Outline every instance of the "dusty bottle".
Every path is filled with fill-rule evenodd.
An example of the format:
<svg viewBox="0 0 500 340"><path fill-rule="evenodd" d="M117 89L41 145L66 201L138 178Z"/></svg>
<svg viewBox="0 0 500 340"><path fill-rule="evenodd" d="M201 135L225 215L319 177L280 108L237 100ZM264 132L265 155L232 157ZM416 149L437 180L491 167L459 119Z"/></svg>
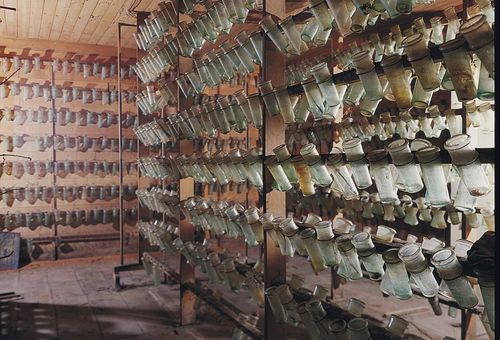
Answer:
<svg viewBox="0 0 500 340"><path fill-rule="evenodd" d="M462 308L471 308L477 305L478 300L474 293L470 283L463 273L462 265L459 263L454 251L449 248L445 248L436 252L432 257L431 261L436 268L441 278L446 281L446 283L451 292L453 297Z"/></svg>

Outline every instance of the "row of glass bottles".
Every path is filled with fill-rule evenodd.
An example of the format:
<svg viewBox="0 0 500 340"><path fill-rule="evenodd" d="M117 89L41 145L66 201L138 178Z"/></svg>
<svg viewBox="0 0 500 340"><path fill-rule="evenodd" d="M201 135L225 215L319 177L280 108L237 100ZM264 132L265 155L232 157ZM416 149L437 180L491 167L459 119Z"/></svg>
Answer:
<svg viewBox="0 0 500 340"><path fill-rule="evenodd" d="M290 282L277 286L272 286L266 289L265 294L272 311L274 318L277 323L287 323L297 327L302 322L310 338L315 340L324 339L351 339L366 340L371 339L368 322L358 314L352 303L348 306L348 310L354 317L347 321L343 319L332 319L323 306L329 303L324 302L327 291L317 284L313 292L303 287L301 282L294 283L294 274ZM408 324L405 320L392 314L385 329L390 333L396 336L403 336ZM351 299L352 302L356 299Z"/></svg>
<svg viewBox="0 0 500 340"><path fill-rule="evenodd" d="M252 247L257 245L263 243L264 237L260 213L258 209L254 207L250 207L246 209L239 203L231 204L225 201L219 201L205 200L200 197L193 197L181 203L181 208L184 213L189 219L190 223L206 231L211 231L218 236L227 235L233 238L244 237L247 244Z"/></svg>
<svg viewBox="0 0 500 340"><path fill-rule="evenodd" d="M158 246L160 250L170 254L174 253L176 249L172 243L178 237L179 233L179 229L173 225L159 220L149 221L145 221L139 220L137 224L139 232L144 239L148 241L151 246Z"/></svg>
<svg viewBox="0 0 500 340"><path fill-rule="evenodd" d="M179 48L176 41L172 36L168 34L163 41L158 43L144 56L132 67L135 72L143 83L148 83L156 81L163 72L167 72L175 67L177 63L178 51Z"/></svg>
<svg viewBox="0 0 500 340"><path fill-rule="evenodd" d="M90 174L98 177L117 176L119 171L119 162L97 161L72 161L68 160L62 161L55 161L47 160L45 161L26 161L22 162L12 161L5 161L0 167L0 177L3 175L10 176L19 179L26 175L35 176L38 178L43 178L49 174L54 174L58 177L64 178L70 174L75 174L82 177L86 177ZM137 171L137 166L135 162L127 162L123 162L124 175L135 175Z"/></svg>
<svg viewBox="0 0 500 340"><path fill-rule="evenodd" d="M37 109L31 108L24 110L7 107L2 110L0 121L3 123L12 122L16 125L23 125L26 123L37 123L44 124L53 122L60 126L64 126L73 124L77 126L83 126L96 125L97 128L108 128L118 124L118 115L111 112L95 112L82 110L77 112L69 110L56 111L51 108L47 109L41 108ZM137 116L127 113L122 120L122 128L128 128L137 125Z"/></svg>
<svg viewBox="0 0 500 340"><path fill-rule="evenodd" d="M44 86L36 83L28 84L22 84L14 82L5 82L0 85L0 99L4 99L15 96L21 96L22 100L25 101L36 98L42 98L46 102L62 97L64 103L81 100L83 104L96 103L100 103L103 105L110 105L118 101L118 90L110 90L106 89L73 87L72 88L54 85L50 86ZM129 91L123 90L121 94L123 100L128 103L134 103L136 99L136 95L134 91Z"/></svg>
<svg viewBox="0 0 500 340"><path fill-rule="evenodd" d="M35 204L38 200L49 203L55 198L62 201L72 202L78 199L91 203L97 200L109 201L119 196L119 185L87 185L79 186L75 185L71 186L37 186L29 185L25 187L16 187L13 189L0 187L2 189L0 198L5 206L12 206L15 201L22 202L26 202L31 205ZM124 199L128 201L133 199L138 185L130 184L123 187L123 191Z"/></svg>
<svg viewBox="0 0 500 340"><path fill-rule="evenodd" d="M447 22L443 23L441 17L434 17L430 19L430 28L428 28L424 18L420 17L414 19L411 26L402 31L399 25L390 26L390 32L381 39L376 32L370 34L368 39L360 46L355 42L349 43L349 50L341 52L336 50L334 53L340 68L345 71L354 67L351 58L352 54L359 50L368 49L368 50L375 49L374 61L380 62L384 56L390 56L396 54L404 55L406 52L402 45L402 41L409 36L420 32L427 43L432 42L435 46L454 39L459 32L462 21L457 15L453 6L444 9L443 13ZM477 15L484 14L487 22L491 25L494 20L492 13L493 9L489 0L480 1L481 6L472 6L467 9L469 19ZM446 33L442 32L446 26Z"/></svg>
<svg viewBox="0 0 500 340"><path fill-rule="evenodd" d="M243 286L248 290L254 302L261 307L264 305L264 291L262 282L258 275L262 270L262 263L258 261L253 268L246 267L243 275L237 268L242 266L242 264L236 264L234 257L224 249L221 253L210 250L206 244L198 244L190 241L184 242L178 237L178 228L160 221L148 222L139 221L139 227L142 235L149 241L151 245L159 246L161 250L168 253L179 252L186 258L187 262L194 266L199 266L201 272L207 274L209 282L214 283L223 283L228 285L231 290L238 292Z"/></svg>
<svg viewBox="0 0 500 340"><path fill-rule="evenodd" d="M137 139L122 138L121 141L117 138L109 138L106 136L96 138L92 138L87 136L79 136L75 137L58 135L54 136L41 136L33 137L23 134L16 134L12 136L3 136L1 141L2 145L2 150L8 152L12 152L13 150L22 148L25 143L30 142L34 142L38 151L42 152L54 145L57 151L63 151L70 148L80 152L85 152L90 149L94 152L100 152L105 150L109 150L112 152L118 152L120 142L123 148L123 151L128 151L135 152L137 148Z"/></svg>
<svg viewBox="0 0 500 340"><path fill-rule="evenodd" d="M363 275L361 265L363 265L371 280L381 280L384 275L384 261L391 283L384 282L384 290L389 290L386 285L391 285L395 296L401 299L409 299L412 295L411 289L406 271L410 273L417 286L425 297L431 297L437 295L439 286L433 275L422 252L421 246L416 243L409 243L399 248L394 248L387 251L381 256L377 253L370 234L366 232L344 233L339 236L335 237L331 221L321 221L320 217L310 213L301 224L304 228L300 229L292 218L272 218L272 222L263 225L264 229L279 248L283 255L292 257L296 252L300 255L309 257L314 270L318 272L324 270L328 267L336 268L337 274L351 280L361 279ZM454 252L448 247L435 252L431 260L440 275L446 282L453 296L463 308L472 308L478 303L470 285L463 274L462 268L457 259ZM335 227L336 232L343 231L344 226Z"/></svg>
<svg viewBox="0 0 500 340"><path fill-rule="evenodd" d="M393 222L400 218L405 224L412 226L418 226L420 221L430 223L430 226L439 229L446 229L449 224L457 225L461 223L461 218L465 218L467 227L478 228L484 225L489 230L494 231L494 207L489 207L481 208L478 214L475 207L476 199L470 195L467 190L462 189L461 191L457 191L452 199L452 203L443 208L432 207L425 197L419 197L413 200L407 195L400 196L397 201L390 203L382 203L380 200L380 195L376 192L369 194L365 191L360 192L359 198L343 201L344 204L343 209L345 216L351 216L355 217L359 214L365 221L375 219L389 222Z"/></svg>
<svg viewBox="0 0 500 340"><path fill-rule="evenodd" d="M138 160L138 166L143 176L159 179L175 179L193 177L195 182L206 183L210 183L215 181L221 184L226 184L231 181L235 183L241 183L249 180L250 184L259 189L263 187L262 176L261 149L253 148L242 155L240 149L234 149L227 153L220 151L213 155L206 152L199 156L193 154L190 156L183 155L176 157L169 156L168 158L142 158Z"/></svg>
<svg viewBox="0 0 500 340"><path fill-rule="evenodd" d="M174 188L169 189L158 186L153 186L148 189L139 189L135 192L139 201L140 205L149 209L149 210L164 214L168 217L175 217L179 211L178 205L179 201L178 196L178 191Z"/></svg>
<svg viewBox="0 0 500 340"><path fill-rule="evenodd" d="M262 47L262 37L258 31L248 36L246 31L241 31L236 38L236 43L231 46L228 40L224 41L220 46L221 50L218 52L211 51L207 52L207 59L203 60L198 59L194 59L195 69L188 73L179 75L176 81L184 96L189 97L193 96L197 93L202 93L205 87L213 87L232 80L241 75L252 73L256 71L255 65L261 65L263 56Z"/></svg>
<svg viewBox="0 0 500 340"><path fill-rule="evenodd" d="M181 139L190 139L206 137L212 138L216 136L217 131L226 134L232 131L240 133L247 130L249 122L256 128L262 128L263 115L260 100L257 94L247 96L242 89L230 97L226 96L219 97L216 101L206 101L201 105L195 105L188 109L176 114L170 115L163 119L159 118L133 129L134 131L143 144L151 146L157 145L171 141L174 142Z"/></svg>
<svg viewBox="0 0 500 340"><path fill-rule="evenodd" d="M440 149L425 140L414 140L411 148L407 140L398 139L387 146L387 150L381 149L372 151L366 156L363 150L360 139L355 138L343 142L343 149L350 167L350 172L340 152L331 154L326 162L322 160L314 144L308 144L301 148L300 152L301 156L291 157L285 145L281 145L273 150L276 156L270 158L265 162L275 181L274 188L280 191L286 191L292 189L292 184L298 183L303 196L309 196L315 194L314 185L322 187L330 187L334 190L341 192L346 200L359 197L358 189L365 189L373 185L374 181L382 203L392 203L398 200L396 193L399 189L404 192L415 193L426 187L426 197L432 206L437 208L447 206L450 202L447 185L447 180L440 161ZM453 165L470 195L476 197L486 195L492 190L478 157L479 153L470 145L470 137L465 134L459 134L449 139L445 144L445 149L450 153ZM415 162L412 150L416 152L420 167ZM393 166L388 163L387 152L391 155Z"/></svg>
<svg viewBox="0 0 500 340"><path fill-rule="evenodd" d="M60 225L66 225L76 227L83 225L91 225L117 223L119 216L119 208L108 209L94 208L82 210L78 209L74 210L64 210L29 212L8 213L0 215L0 229L11 231L17 228L26 227L34 230L40 227L50 227L56 223ZM123 210L124 221L129 225L136 225L137 209L135 208L127 208Z"/></svg>
<svg viewBox="0 0 500 340"><path fill-rule="evenodd" d="M201 34L208 35L205 39L215 41L218 35L224 34L228 34L233 24L238 23L244 23L250 10L262 8L262 4L257 1L252 0L248 1L236 0L228 0L222 1L219 5L206 1L183 0L182 2L184 6L183 13L190 15L195 23L196 27ZM206 13L202 16L198 16L195 10L195 4L202 5L205 7ZM211 29L214 32L204 32ZM209 35L214 34L215 38Z"/></svg>
<svg viewBox="0 0 500 340"><path fill-rule="evenodd" d="M157 43L162 40L163 36L168 32L170 27L176 25L177 21L177 12L171 1L166 2L162 1L158 3L158 8L151 13L144 21L144 24L139 25L139 32L134 32L133 35L139 49L146 51Z"/></svg>
<svg viewBox="0 0 500 340"><path fill-rule="evenodd" d="M84 80L90 76L100 76L101 80L108 78L114 78L117 73L117 64L111 64L108 65L96 63L90 64L81 62L77 60L73 61L66 60L62 61L56 58L50 64L55 72L61 71L65 75L73 71L78 73L82 72ZM22 74L28 74L33 70L38 71L42 70L46 62L42 60L40 56L34 56L33 59L27 58L22 59L16 55L12 57L2 57L0 61L3 73L6 74L10 71L14 71L21 69ZM120 76L122 80L126 78L131 78L134 74L133 68L122 66L120 70Z"/></svg>
<svg viewBox="0 0 500 340"><path fill-rule="evenodd" d="M142 92L138 93L136 97L136 101L143 115L148 115L161 111L162 108L168 105L174 105L177 103L177 99L169 85L164 78L160 78L156 83L156 89L153 85L148 85Z"/></svg>

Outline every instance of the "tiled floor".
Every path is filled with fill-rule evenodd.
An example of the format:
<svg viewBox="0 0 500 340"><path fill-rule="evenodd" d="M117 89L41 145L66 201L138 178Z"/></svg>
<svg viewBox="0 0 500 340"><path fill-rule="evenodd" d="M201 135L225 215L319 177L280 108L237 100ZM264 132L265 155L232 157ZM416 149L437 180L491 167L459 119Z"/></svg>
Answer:
<svg viewBox="0 0 500 340"><path fill-rule="evenodd" d="M126 287L119 292L113 291L112 269L118 262L118 257L98 257L94 258L33 263L17 271L0 272L0 293L12 291L22 295L22 299L15 301L9 306L0 303L2 319L0 338L13 339L163 339L230 339L234 326L206 305L202 304L197 314L199 323L184 327L178 327L179 286L163 284L159 287L154 287L150 278L141 270L122 274L122 282ZM335 291L334 302L346 308L348 298L355 297L367 303L366 314L385 323L390 314L399 314L411 323L407 331L424 339L442 339L445 335L460 340L460 312L456 318L447 316L447 307L443 306L443 315L435 316L426 300L417 296L404 302L391 297L383 298L378 288L378 283L365 280L344 284ZM295 257L287 261L287 274L297 273L305 278L305 287L311 289L318 283L329 288L330 280L329 270L315 276L305 258ZM221 292L223 296L249 314L263 312L250 302L249 296L244 290L238 294L229 291L223 285L210 285ZM288 339L308 339L302 330L290 327L287 331ZM477 339L488 339L480 321L476 320ZM161 297L162 305L152 296ZM231 248L230 243L223 246ZM131 257L127 262L134 262ZM203 276L197 272L197 277Z"/></svg>

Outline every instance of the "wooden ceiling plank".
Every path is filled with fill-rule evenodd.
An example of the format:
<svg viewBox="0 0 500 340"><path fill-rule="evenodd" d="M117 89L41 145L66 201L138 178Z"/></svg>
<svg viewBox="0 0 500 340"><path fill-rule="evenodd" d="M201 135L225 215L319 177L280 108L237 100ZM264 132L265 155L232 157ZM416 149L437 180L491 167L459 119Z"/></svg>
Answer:
<svg viewBox="0 0 500 340"><path fill-rule="evenodd" d="M123 5L118 13L114 18L110 24L106 29L104 33L97 42L99 44L103 44L106 42L110 41L111 38L114 37L114 41L113 45L116 45L117 24L118 22L129 23L135 23L136 19L128 15L127 16L127 11L130 5L130 1L129 1Z"/></svg>
<svg viewBox="0 0 500 340"><path fill-rule="evenodd" d="M70 5L70 1L66 0L58 0L51 30L49 37L50 40L59 40L62 30L67 13Z"/></svg>
<svg viewBox="0 0 500 340"><path fill-rule="evenodd" d="M17 9L16 11L17 15L18 37L28 37L30 20L30 7L31 1L29 0L18 0L17 3Z"/></svg>
<svg viewBox="0 0 500 340"><path fill-rule="evenodd" d="M73 29L83 7L85 0L71 0L69 9L66 16L62 29L61 35L59 40L66 41L72 41L72 35Z"/></svg>
<svg viewBox="0 0 500 340"><path fill-rule="evenodd" d="M111 24L120 11L120 8L124 6L123 0L113 0L112 4L111 4L106 12L103 16L101 21L89 40L88 43L98 43L99 40L103 35Z"/></svg>
<svg viewBox="0 0 500 340"><path fill-rule="evenodd" d="M78 39L79 42L90 43L90 38L97 28L102 19L109 7L112 3L112 0L100 0L91 15L82 33Z"/></svg>
<svg viewBox="0 0 500 340"><path fill-rule="evenodd" d="M73 31L71 37L71 41L78 41L83 31L87 25L97 5L101 1L97 0L86 0L80 12L77 20L73 28Z"/></svg>
<svg viewBox="0 0 500 340"><path fill-rule="evenodd" d="M53 23L54 13L56 12L57 0L45 0L43 8L43 12L41 20L40 29L39 33L38 38L48 40L49 38Z"/></svg>
<svg viewBox="0 0 500 340"><path fill-rule="evenodd" d="M30 11L30 17L29 32L28 37L33 38L38 38L39 36L42 19L43 10L46 1L51 1L49 0L31 0Z"/></svg>
<svg viewBox="0 0 500 340"><path fill-rule="evenodd" d="M17 37L17 12L11 11L5 11L5 23L7 34L8 36ZM13 7L17 8L17 1L15 0L4 0L4 5L9 7Z"/></svg>

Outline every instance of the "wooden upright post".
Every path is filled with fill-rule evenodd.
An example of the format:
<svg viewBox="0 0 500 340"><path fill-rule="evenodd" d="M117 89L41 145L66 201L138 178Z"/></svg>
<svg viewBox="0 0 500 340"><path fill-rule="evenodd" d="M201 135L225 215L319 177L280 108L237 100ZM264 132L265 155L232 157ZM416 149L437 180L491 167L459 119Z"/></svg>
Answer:
<svg viewBox="0 0 500 340"><path fill-rule="evenodd" d="M196 318L195 307L196 295L185 287L187 283L195 283L195 269L193 265L187 262L187 260L181 253L180 260L180 314L181 325L186 325L194 323ZM195 236L194 231L194 226L185 219L181 219L179 215L179 222L180 238L183 242L194 241ZM182 201L194 195L194 182L193 178L180 179L179 188L179 199ZM193 63L192 59L178 55L177 76L183 73L193 70ZM192 98L185 98L178 87L177 91L178 113L192 106L193 102ZM193 141L189 140L181 140L179 143L179 153L189 155L193 153ZM179 12L179 1L177 5L178 23L187 18Z"/></svg>
<svg viewBox="0 0 500 340"><path fill-rule="evenodd" d="M286 263L285 258L275 246L266 233L265 238L264 269L264 289L277 284L282 284L286 282ZM264 80L271 80L274 87L283 86L286 66L285 60L285 56L278 51L270 39L266 36L264 40L264 57L263 74ZM272 117L265 111L264 127L262 131L263 135L263 155L268 156L273 154L273 148L281 144L285 143L285 126L280 115ZM285 326L276 323L272 311L267 300L265 306L264 338L273 340L286 339ZM272 191L266 195L264 202L264 212L270 212L275 216L286 217L286 197L284 192ZM264 0L264 13L270 12L275 15L282 17L284 16L285 0ZM266 176L266 172L263 168L263 175ZM264 177L264 183L268 182Z"/></svg>

